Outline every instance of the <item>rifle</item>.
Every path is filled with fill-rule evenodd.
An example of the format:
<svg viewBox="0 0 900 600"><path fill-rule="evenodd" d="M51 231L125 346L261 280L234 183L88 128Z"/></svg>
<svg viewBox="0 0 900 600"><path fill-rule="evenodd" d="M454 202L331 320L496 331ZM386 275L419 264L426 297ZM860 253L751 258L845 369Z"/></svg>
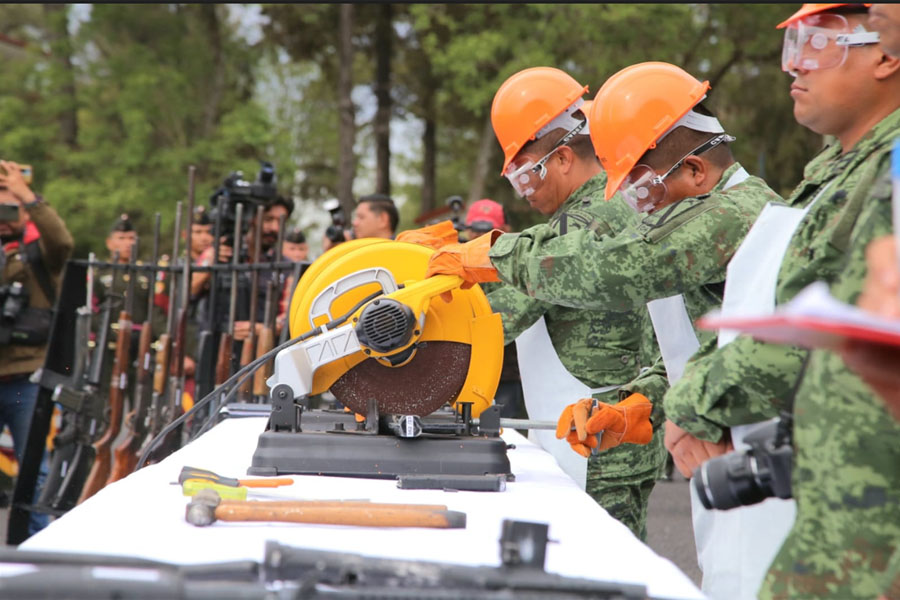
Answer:
<svg viewBox="0 0 900 600"><path fill-rule="evenodd" d="M121 423L124 398L127 388L127 374L130 361L130 346L132 331L132 317L134 301L135 283L137 271L135 267L138 250L138 242L133 245L128 270L129 276L124 307L119 315L116 348L109 393L110 420L102 437L94 443L95 457L93 464L79 501L81 503L103 488L109 476L111 461L111 444L119 434ZM97 350L102 354L103 348Z"/></svg>
<svg viewBox="0 0 900 600"><path fill-rule="evenodd" d="M259 280L259 270L253 269L251 276L251 293L250 297L249 334L243 343L240 360L240 367L243 367L253 361L257 343L256 327L258 304ZM264 209L262 205L258 205L256 212L254 239L254 252L251 262L256 263L260 262L261 246L262 222ZM252 379L240 387L240 396L245 401L252 392Z"/></svg>
<svg viewBox="0 0 900 600"><path fill-rule="evenodd" d="M100 413L97 400L100 376L92 377L91 373L98 372L102 367L102 353L95 350L91 356L89 348L94 280L93 263L96 256L91 252L87 269L86 304L76 310L75 336L74 340L75 356L72 367L72 373L67 382L56 386L51 399L63 406L62 426L54 438L47 478L36 505L46 511L61 514L74 507L94 458L92 439ZM101 330L97 335L96 347L101 348L106 346L112 310L111 301L106 303L101 320Z"/></svg>
<svg viewBox="0 0 900 600"><path fill-rule="evenodd" d="M216 306L218 294L218 278L217 273L215 269L210 272L209 289L206 301L206 323L198 335L196 372L194 377L195 383L195 398L205 397L217 384L217 370L218 366L216 350L217 323ZM212 264L217 266L222 223L222 211L217 209L213 235L213 255ZM190 253L190 240L188 247Z"/></svg>
<svg viewBox="0 0 900 600"><path fill-rule="evenodd" d="M130 474L135 468L138 456L137 454L147 433L147 422L153 388L153 372L151 368L153 357L151 345L152 337L152 319L154 304L154 287L151 283L149 292L146 316L142 326L138 348L138 361L134 399L134 410L126 416L125 422L129 433L114 449L114 463L107 484L114 482ZM152 256L152 264L156 265L158 260L160 236L160 214L156 212Z"/></svg>
<svg viewBox="0 0 900 600"><path fill-rule="evenodd" d="M231 273L228 329L221 335L219 345L216 366L215 386L220 386L232 373L234 330L236 318L238 291L238 272L236 268ZM236 216L234 232L235 245L233 249L232 266L237 267L239 263L241 247L241 232L243 212L243 204L239 203L236 206Z"/></svg>
<svg viewBox="0 0 900 600"><path fill-rule="evenodd" d="M277 282L280 277L280 271L273 271L268 281L266 293L266 301L263 328L257 343L256 358L259 358L274 348L276 323L278 312L278 304L281 296ZM254 373L253 384L253 392L255 400L264 404L268 398L268 387L265 382L272 375L274 360L269 360ZM279 232L276 245L275 262L280 263L282 259L282 248L284 236L285 219L281 217L279 224Z"/></svg>
<svg viewBox="0 0 900 600"><path fill-rule="evenodd" d="M182 415L182 400L185 384L184 368L186 327L189 311L191 271L190 251L187 247L183 267L183 271L179 295L180 307L177 314L169 366L168 403L164 410L163 427ZM156 460L160 460L172 452L181 447L181 426L171 432L156 450ZM193 222L195 168L192 164L189 169L188 203L187 212L188 218L186 226L188 241Z"/></svg>
<svg viewBox="0 0 900 600"><path fill-rule="evenodd" d="M153 380L153 389L150 416L150 433L141 450L141 455L145 452L151 440L157 436L163 428L166 415L164 415L163 398L166 391L166 384L168 380L170 357L175 329L175 298L174 271L170 271L168 286L167 328L158 341ZM177 256L178 251L182 210L182 204L179 200L176 205L173 245L173 257Z"/></svg>

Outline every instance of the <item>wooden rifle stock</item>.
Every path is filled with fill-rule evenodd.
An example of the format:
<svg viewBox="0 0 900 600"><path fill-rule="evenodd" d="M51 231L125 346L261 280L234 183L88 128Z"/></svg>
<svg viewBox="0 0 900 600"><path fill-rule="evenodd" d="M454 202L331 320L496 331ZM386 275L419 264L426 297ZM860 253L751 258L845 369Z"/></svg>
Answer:
<svg viewBox="0 0 900 600"><path fill-rule="evenodd" d="M119 434L122 417L124 396L127 388L127 372L130 350L130 343L132 324L130 314L123 310L119 314L116 351L111 380L109 395L110 416L107 428L102 437L94 443L95 459L79 500L79 504L92 496L105 485L109 476L111 463L111 444Z"/></svg>
<svg viewBox="0 0 900 600"><path fill-rule="evenodd" d="M139 341L137 383L135 395L136 399L134 410L126 418L126 427L130 430L126 438L116 446L113 453L114 461L107 484L114 482L126 476L132 472L137 464L138 452L142 443L145 429L144 424L149 406L146 400L146 394L144 390L150 388L152 383L150 367L152 359L151 343L152 335L150 317L143 324Z"/></svg>
<svg viewBox="0 0 900 600"><path fill-rule="evenodd" d="M166 382L168 378L168 367L170 358L171 346L171 339L168 333L163 333L160 337L158 341L159 348L156 354L155 361L155 368L153 378L153 391L155 395L163 396L165 390Z"/></svg>
<svg viewBox="0 0 900 600"><path fill-rule="evenodd" d="M220 341L217 356L215 379L215 385L219 386L230 377L231 371L231 365L233 358L233 336L228 332L223 332L220 337Z"/></svg>
<svg viewBox="0 0 900 600"><path fill-rule="evenodd" d="M277 311L273 305L278 299L275 292L275 280L269 280L266 299L266 309L263 327L257 342L256 355L257 359L273 349L275 338L273 313ZM268 388L266 381L272 374L273 361L269 359L254 373L253 384L253 396L266 398L268 394Z"/></svg>

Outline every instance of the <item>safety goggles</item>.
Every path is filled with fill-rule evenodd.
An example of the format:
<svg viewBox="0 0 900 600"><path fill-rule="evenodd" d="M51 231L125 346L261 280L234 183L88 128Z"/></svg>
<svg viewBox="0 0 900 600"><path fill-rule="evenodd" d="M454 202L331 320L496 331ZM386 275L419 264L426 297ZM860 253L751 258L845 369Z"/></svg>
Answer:
<svg viewBox="0 0 900 600"><path fill-rule="evenodd" d="M850 47L858 47L879 42L878 32L867 31L859 24L852 33L848 22L844 15L826 13L808 16L790 25L785 32L782 57L782 70L796 77L797 70L816 70L840 67L845 61Z"/></svg>
<svg viewBox="0 0 900 600"><path fill-rule="evenodd" d="M723 133L708 140L684 156L671 167L662 175L657 174L655 170L645 164L638 164L628 174L619 189L627 203L638 213L650 212L655 207L665 200L668 192L665 180L682 166L684 162L688 157L702 154L712 149L720 144L733 142L736 138L730 135Z"/></svg>
<svg viewBox="0 0 900 600"><path fill-rule="evenodd" d="M551 150L536 162L529 159L514 159L509 165L504 175L509 181L517 195L524 198L532 194L540 188L547 174L546 163L553 154L560 148L564 146L585 127L587 120L580 122L556 143Z"/></svg>

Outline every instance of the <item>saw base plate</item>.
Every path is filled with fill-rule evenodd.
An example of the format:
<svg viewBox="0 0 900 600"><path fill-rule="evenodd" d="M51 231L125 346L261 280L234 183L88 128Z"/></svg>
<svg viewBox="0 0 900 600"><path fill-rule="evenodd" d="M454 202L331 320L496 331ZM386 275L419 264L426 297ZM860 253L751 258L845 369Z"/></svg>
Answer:
<svg viewBox="0 0 900 600"><path fill-rule="evenodd" d="M511 474L506 443L500 438L460 435L438 435L413 438L400 438L392 435L359 433L354 431L322 430L314 426L314 430L291 432L267 431L261 434L248 471L248 475L271 476L286 474L307 474L372 478L395 478L400 475L415 474L440 475L460 475ZM315 420L322 426L332 415L316 415ZM304 419L314 416L317 410L304 411Z"/></svg>

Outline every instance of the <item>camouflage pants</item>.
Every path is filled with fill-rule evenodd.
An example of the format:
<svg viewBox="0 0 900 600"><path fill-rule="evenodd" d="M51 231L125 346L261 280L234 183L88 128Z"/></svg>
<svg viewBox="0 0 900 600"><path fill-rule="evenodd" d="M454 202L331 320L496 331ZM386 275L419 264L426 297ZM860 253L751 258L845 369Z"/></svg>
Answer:
<svg viewBox="0 0 900 600"><path fill-rule="evenodd" d="M650 494L656 482L664 473L666 452L662 444L655 441L646 446L626 445L632 453L638 451L645 455L640 462L646 466L649 461L649 468L630 472L619 469L609 469L604 463L604 453L589 460L586 484L586 492L614 518L624 524L642 541L646 542L647 532L647 511Z"/></svg>

